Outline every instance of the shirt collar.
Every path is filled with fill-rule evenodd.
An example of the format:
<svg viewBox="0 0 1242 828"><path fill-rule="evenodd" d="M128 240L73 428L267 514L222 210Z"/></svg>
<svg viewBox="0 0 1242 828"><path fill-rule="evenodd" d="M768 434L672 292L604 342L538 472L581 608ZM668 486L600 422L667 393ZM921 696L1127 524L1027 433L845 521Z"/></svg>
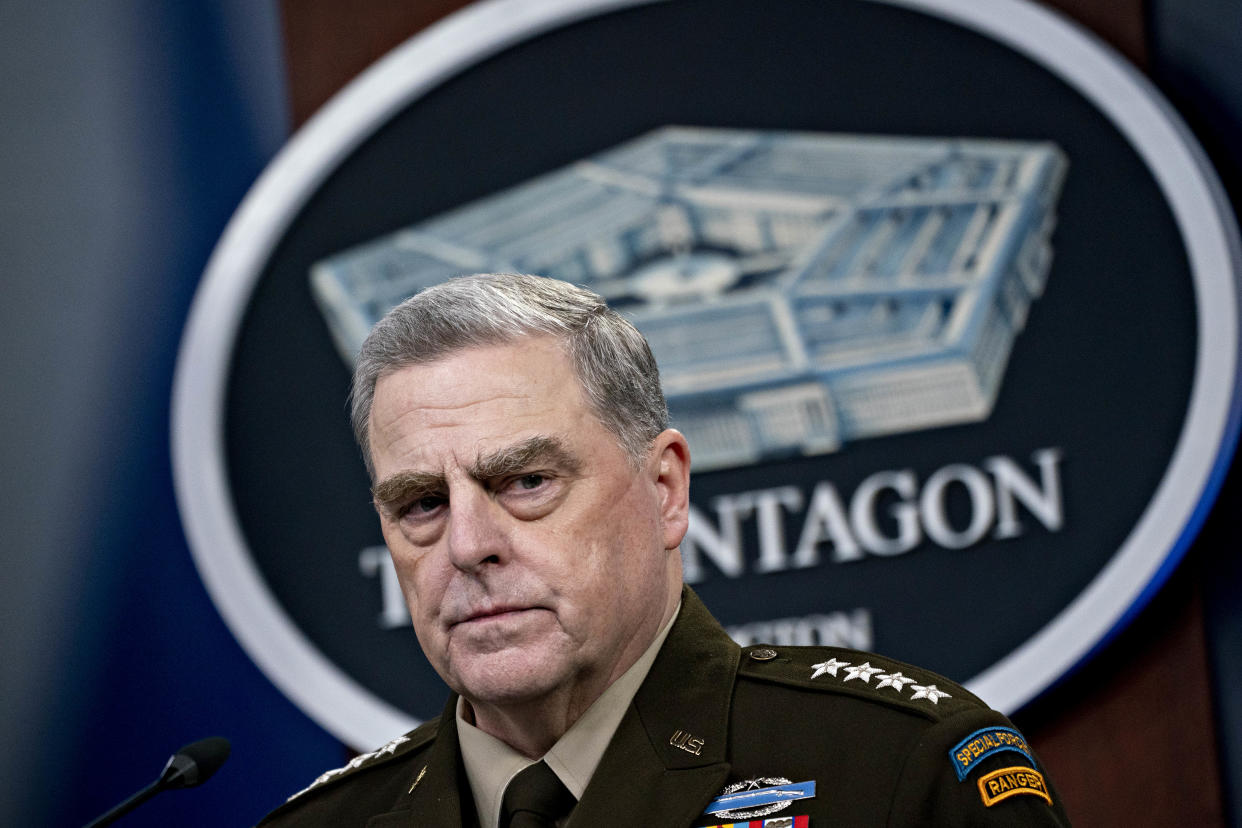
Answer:
<svg viewBox="0 0 1242 828"><path fill-rule="evenodd" d="M581 798L613 735L635 695L645 679L681 608L679 604L674 614L635 663L602 694L542 758L577 799ZM480 822L481 828L497 828L504 789L517 773L535 761L524 756L500 740L482 731L463 718L465 700L459 698L456 711L456 723L463 762Z"/></svg>

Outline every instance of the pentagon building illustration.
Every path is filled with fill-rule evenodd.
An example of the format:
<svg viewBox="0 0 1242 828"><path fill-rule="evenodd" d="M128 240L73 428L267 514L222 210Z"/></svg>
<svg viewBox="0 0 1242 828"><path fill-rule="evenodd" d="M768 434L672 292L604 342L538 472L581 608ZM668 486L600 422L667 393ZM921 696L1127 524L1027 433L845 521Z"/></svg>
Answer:
<svg viewBox="0 0 1242 828"><path fill-rule="evenodd" d="M982 420L991 412L1015 337L1048 279L1055 204L1068 163L1054 144L994 140L903 138L722 129L666 127L542 176L319 262L311 270L311 286L342 356L351 364L370 327L391 307L419 290L458 274L485 271L530 272L578 283L600 293L644 332L658 360L674 424L690 439L696 472L765 460L831 452L848 440Z"/></svg>

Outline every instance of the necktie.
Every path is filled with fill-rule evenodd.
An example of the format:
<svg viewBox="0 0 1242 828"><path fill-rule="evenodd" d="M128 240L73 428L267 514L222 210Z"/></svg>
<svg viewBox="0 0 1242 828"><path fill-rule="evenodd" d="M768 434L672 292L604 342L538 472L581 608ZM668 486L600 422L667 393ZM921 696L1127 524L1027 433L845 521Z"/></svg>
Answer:
<svg viewBox="0 0 1242 828"><path fill-rule="evenodd" d="M576 803L575 798L546 763L541 761L524 769L515 776L506 788L502 801L500 827L505 828L554 828L556 819L566 816Z"/></svg>

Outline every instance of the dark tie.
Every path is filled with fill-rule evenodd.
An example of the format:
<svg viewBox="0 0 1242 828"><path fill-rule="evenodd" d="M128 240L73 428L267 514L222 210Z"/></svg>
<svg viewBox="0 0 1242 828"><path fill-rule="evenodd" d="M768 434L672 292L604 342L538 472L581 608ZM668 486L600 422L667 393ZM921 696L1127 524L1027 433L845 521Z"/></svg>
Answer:
<svg viewBox="0 0 1242 828"><path fill-rule="evenodd" d="M575 798L546 763L541 761L524 769L513 778L505 790L502 802L500 828L554 828L556 820L567 815L576 803Z"/></svg>

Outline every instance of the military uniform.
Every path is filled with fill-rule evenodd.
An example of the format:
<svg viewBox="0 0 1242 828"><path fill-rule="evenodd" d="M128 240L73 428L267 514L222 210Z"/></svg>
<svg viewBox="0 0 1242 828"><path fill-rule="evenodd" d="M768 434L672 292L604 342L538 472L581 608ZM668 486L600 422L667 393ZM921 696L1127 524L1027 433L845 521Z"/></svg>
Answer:
<svg viewBox="0 0 1242 828"><path fill-rule="evenodd" d="M928 672L876 655L847 649L818 647L737 647L688 588L678 618L568 823L568 828L633 824L674 828L729 824L783 826L960 826L1066 825L1070 824L1032 752L1009 722L960 686ZM260 825L389 828L396 826L470 827L476 818L462 767L454 715L455 695L441 717L323 777L267 817Z"/></svg>

